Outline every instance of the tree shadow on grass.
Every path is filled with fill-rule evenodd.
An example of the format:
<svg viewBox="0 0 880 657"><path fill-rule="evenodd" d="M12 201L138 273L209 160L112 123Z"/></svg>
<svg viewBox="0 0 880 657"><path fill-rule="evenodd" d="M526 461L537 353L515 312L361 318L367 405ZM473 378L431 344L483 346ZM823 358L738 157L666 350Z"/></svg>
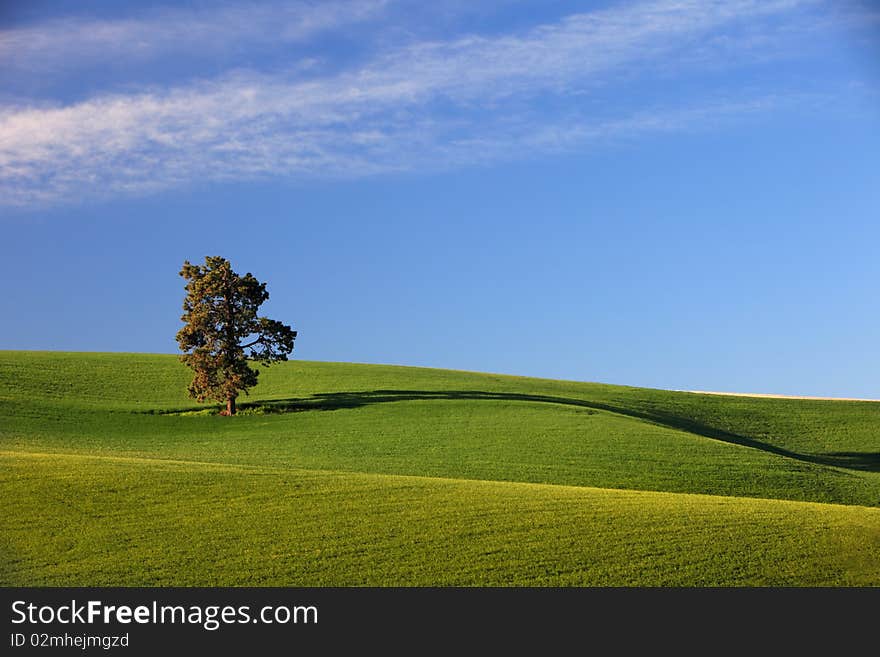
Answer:
<svg viewBox="0 0 880 657"><path fill-rule="evenodd" d="M490 392L474 390L436 391L416 390L374 390L354 392L319 393L307 398L293 398L244 402L240 406L240 412L244 415L255 414L271 414L352 409L374 404L409 401L441 400L462 401L507 401L555 404L582 408L592 412L604 411L636 419L656 425L689 433L712 439L743 446L805 462L862 471L880 472L880 452L835 452L824 454L802 454L753 438L712 427L688 418L656 410L643 411L607 403L547 395L540 395L505 392ZM182 411L171 411L178 415Z"/></svg>

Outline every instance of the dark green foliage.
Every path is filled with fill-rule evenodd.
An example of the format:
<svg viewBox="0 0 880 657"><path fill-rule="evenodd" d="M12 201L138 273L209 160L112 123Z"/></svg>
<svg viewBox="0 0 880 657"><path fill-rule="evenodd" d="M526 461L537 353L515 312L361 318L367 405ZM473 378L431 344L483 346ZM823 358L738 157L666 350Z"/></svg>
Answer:
<svg viewBox="0 0 880 657"><path fill-rule="evenodd" d="M249 367L248 360L256 360L267 366L274 362L285 361L292 350L297 332L278 321L257 316L258 309L269 297L265 284L258 281L250 272L242 277L233 271L228 260L218 256L207 256L204 265L193 265L188 260L184 262L180 275L187 280L182 319L186 324L176 335L182 354L181 360L194 371L194 377L188 388L190 396L199 401L214 400L227 403L225 414L232 415L236 412L235 401L239 394L256 385L260 371Z"/></svg>

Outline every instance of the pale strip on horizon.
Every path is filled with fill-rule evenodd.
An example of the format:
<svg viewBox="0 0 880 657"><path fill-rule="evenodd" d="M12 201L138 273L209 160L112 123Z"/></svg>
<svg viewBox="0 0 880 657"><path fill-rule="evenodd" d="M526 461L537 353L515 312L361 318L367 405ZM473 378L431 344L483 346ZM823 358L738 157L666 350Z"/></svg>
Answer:
<svg viewBox="0 0 880 657"><path fill-rule="evenodd" d="M836 401L880 402L880 399L863 398L841 397L809 396L787 395L767 393L744 393L713 391L691 390L678 390L678 392L685 392L697 394L728 396L785 399L813 400Z"/></svg>

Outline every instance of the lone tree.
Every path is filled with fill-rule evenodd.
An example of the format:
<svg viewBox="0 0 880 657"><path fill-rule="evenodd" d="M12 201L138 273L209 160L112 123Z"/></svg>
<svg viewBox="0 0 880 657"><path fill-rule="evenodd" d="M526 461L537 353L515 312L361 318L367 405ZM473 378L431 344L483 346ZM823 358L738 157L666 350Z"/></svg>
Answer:
<svg viewBox="0 0 880 657"><path fill-rule="evenodd" d="M233 271L228 260L218 256L207 256L204 265L194 265L185 260L180 275L187 280L182 319L186 324L176 335L182 354L179 359L195 371L194 377L188 388L190 396L202 403L208 399L227 403L222 415L235 415L237 396L257 384L259 371L248 366L248 360L258 361L267 366L274 362L285 361L293 348L297 332L278 321L257 316L258 307L269 298L265 283L260 283L250 272L241 277Z"/></svg>

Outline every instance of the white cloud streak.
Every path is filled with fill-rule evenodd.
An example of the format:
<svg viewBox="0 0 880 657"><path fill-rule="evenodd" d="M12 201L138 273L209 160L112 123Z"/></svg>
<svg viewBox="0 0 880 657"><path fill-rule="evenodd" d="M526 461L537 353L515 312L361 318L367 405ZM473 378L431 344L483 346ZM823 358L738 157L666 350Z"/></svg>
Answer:
<svg viewBox="0 0 880 657"><path fill-rule="evenodd" d="M514 36L461 38L453 41L418 44L384 55L365 67L329 77L306 80L296 74L233 73L223 78L168 90L101 97L60 108L16 107L0 109L0 198L10 206L38 206L89 197L148 192L203 181L248 180L275 176L293 180L317 177L357 177L392 171L467 165L533 152L564 150L603 138L690 127L716 116L752 112L778 104L778 99L718 103L646 114L637 107L613 116L588 116L586 110L567 110L566 117L532 111L531 105L557 94L610 84L617 75L671 56L715 29L740 19L789 10L801 3L796 0L662 0L639 5L579 15Z"/></svg>
<svg viewBox="0 0 880 657"><path fill-rule="evenodd" d="M34 71L63 70L94 63L141 60L191 53L206 55L264 46L307 41L315 35L376 16L389 0L324 0L317 3L295 2L267 2L244 4L222 4L203 9L168 8L154 10L136 19L93 19L75 18L59 19L34 26L0 31L0 60L4 68Z"/></svg>

